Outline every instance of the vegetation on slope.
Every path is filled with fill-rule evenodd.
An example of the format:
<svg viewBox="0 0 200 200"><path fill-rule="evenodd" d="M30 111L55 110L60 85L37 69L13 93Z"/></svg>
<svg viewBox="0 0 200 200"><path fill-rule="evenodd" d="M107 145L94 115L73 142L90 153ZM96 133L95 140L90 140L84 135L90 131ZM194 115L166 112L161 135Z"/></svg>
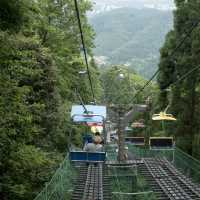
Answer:
<svg viewBox="0 0 200 200"><path fill-rule="evenodd" d="M199 70L195 70L193 73L187 74L186 78L173 85L173 84L187 73L196 67L200 64L199 58L200 42L199 36L200 32L199 26L195 28L183 45L177 50L173 58L170 58L170 54L185 36L186 32L190 31L191 27L200 19L200 15L199 10L200 6L200 2L195 0L186 2L179 0L175 0L177 9L174 13L174 29L168 33L165 43L161 51L161 59L159 67L160 71L158 80L161 90L160 97L161 107L164 108L169 102L171 105L169 112L173 113L177 118L178 120L173 127L169 127L167 131L173 133L177 140L178 146L194 156L200 159L200 126L199 122L200 118L199 106L200 98ZM167 98L167 92L166 88L170 87L172 85L170 94L171 98Z"/></svg>
<svg viewBox="0 0 200 200"><path fill-rule="evenodd" d="M135 72L122 65L115 65L113 66L109 66L101 73L102 86L104 90L104 99L103 99L108 105L112 104L121 105L135 104L134 103L142 104L149 98L147 97L152 97L155 92L156 92L156 85L152 83L152 87L151 87L136 96L135 95L144 85L146 82L146 80Z"/></svg>
<svg viewBox="0 0 200 200"><path fill-rule="evenodd" d="M163 44L165 35L169 31L172 26L172 13L169 11L161 11L154 9L143 9L139 10L132 8L123 8L119 9L116 9L112 11L103 13L96 16L90 19L91 23L95 29L96 35L95 43L96 47L95 52L94 50L96 56L104 56L108 58L108 63L115 64L129 64L131 68L135 70L145 77L149 78L152 74L157 68L159 57L159 49Z"/></svg>
<svg viewBox="0 0 200 200"><path fill-rule="evenodd" d="M72 103L79 102L74 94L75 88L78 88L85 102L90 102L92 99L89 84L87 78L80 79L78 72L85 69L84 63L81 57L80 38L73 1L69 0L55 1L47 0L41 0L35 1L31 0L1 0L0 5L0 64L1 68L0 79L0 111L1 115L0 142L0 195L2 200L14 199L18 200L31 199L37 194L49 179L65 153L68 145L68 137L71 130L73 133L72 141L77 145L81 144L80 135L80 128L73 128L69 118L69 113ZM80 1L80 5L81 17L85 34L88 51L91 55L93 32L87 22L85 12L91 8L89 1ZM98 97L101 93L96 64L91 60L90 66L93 79L95 79L94 86Z"/></svg>

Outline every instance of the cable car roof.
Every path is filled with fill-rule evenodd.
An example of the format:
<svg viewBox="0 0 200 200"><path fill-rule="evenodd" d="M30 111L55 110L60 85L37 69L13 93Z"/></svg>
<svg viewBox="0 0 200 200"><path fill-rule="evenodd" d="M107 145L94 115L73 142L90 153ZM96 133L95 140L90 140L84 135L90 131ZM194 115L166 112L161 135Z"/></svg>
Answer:
<svg viewBox="0 0 200 200"><path fill-rule="evenodd" d="M71 113L71 117L74 122L94 122L99 123L103 122L106 118L107 115L106 110L106 106L87 105L85 105L87 112L85 110L83 106L81 105L73 105L72 108Z"/></svg>

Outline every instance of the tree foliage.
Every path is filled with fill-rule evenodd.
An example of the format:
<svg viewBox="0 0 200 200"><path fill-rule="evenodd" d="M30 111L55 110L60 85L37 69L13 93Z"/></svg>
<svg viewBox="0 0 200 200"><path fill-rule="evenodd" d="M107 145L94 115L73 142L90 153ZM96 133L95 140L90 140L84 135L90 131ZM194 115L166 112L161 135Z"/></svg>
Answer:
<svg viewBox="0 0 200 200"><path fill-rule="evenodd" d="M73 128L69 117L69 113L72 103L79 103L77 98L74 92L77 87L86 103L92 101L90 88L87 77L81 78L78 72L85 69L85 65L82 57L80 38L73 1L69 0L40 0L36 1L32 0L27 0L7 1L1 0L0 5L0 64L1 68L0 79L0 109L1 117L0 122L1 126L0 131L0 195L3 200L13 199L20 200L33 198L49 179L65 153L70 142L79 145L81 128ZM88 54L92 57L93 37L94 33L88 24L86 16L86 11L92 8L89 1L79 1L80 11ZM92 58L90 64L91 73L94 83L95 92L97 95L97 101L100 98L101 88L98 78L98 70ZM71 130L73 137L71 141L69 137Z"/></svg>
<svg viewBox="0 0 200 200"><path fill-rule="evenodd" d="M156 84L154 84L150 87L144 91L140 93L137 92L142 89L142 88L146 82L146 80L135 72L135 71L129 69L122 65L116 65L114 66L108 67L108 69L102 72L101 78L102 82L102 86L104 89L104 100L107 104L126 105L135 104L133 103L139 104L143 104L148 97L152 97L153 95L156 91Z"/></svg>
<svg viewBox="0 0 200 200"><path fill-rule="evenodd" d="M188 31L190 31L192 26L197 23L200 19L199 9L200 7L200 2L195 0L188 1L182 0L175 0L177 8L174 14L174 29L167 35L164 47L161 50L160 73L158 80L161 90L160 100L161 102L161 107L165 106L169 103L171 104L170 111L174 113L178 120L175 126L168 130L176 136L178 145L185 150L196 157L200 158L199 139L200 130L199 117L199 99L200 95L199 90L199 69L193 72L186 76L184 80L177 82L183 76L199 65L199 55L200 41L199 36L200 30L199 25L195 28L188 38L179 49L177 49L172 59L170 54L185 36ZM167 96L167 91L164 89L168 87L171 86L171 94L172 98L168 99ZM178 82L175 84L173 83Z"/></svg>

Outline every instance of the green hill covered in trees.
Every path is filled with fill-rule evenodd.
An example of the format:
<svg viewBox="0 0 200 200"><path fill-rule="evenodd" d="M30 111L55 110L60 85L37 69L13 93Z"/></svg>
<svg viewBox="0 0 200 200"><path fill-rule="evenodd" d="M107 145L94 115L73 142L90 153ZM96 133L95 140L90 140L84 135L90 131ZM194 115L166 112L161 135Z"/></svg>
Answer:
<svg viewBox="0 0 200 200"><path fill-rule="evenodd" d="M171 11L162 11L154 9L140 9L142 10L131 8L120 8L122 9L117 9L97 15L91 18L90 22L93 26L96 33L95 45L96 45L94 52L96 56L103 56L107 57L107 62L113 64L127 64L138 72L142 75L146 77L150 77L157 67L159 59L159 50L163 43L166 34L172 27L173 20Z"/></svg>
<svg viewBox="0 0 200 200"><path fill-rule="evenodd" d="M76 94L77 89L86 104L93 101L88 78L80 76L79 72L86 69L83 58L79 32L73 0L54 1L50 0L0 0L0 7L0 122L0 200L26 200L33 199L49 180L68 150L70 144L80 147L82 142L83 126L73 126L69 115L72 104L80 104ZM97 103L112 104L125 104L126 109L129 103L144 103L147 98L153 101L152 106L158 110L163 109L170 103L170 111L178 118L177 123L166 127L166 134L174 135L178 145L195 157L200 159L200 122L200 117L199 107L200 97L199 70L171 89L172 98L168 98L166 88L191 69L199 65L200 40L199 35L200 30L198 26L171 60L168 56L185 35L185 30L200 18L199 10L200 2L187 3L177 0L177 9L175 13L175 29L168 34L164 45L161 51L160 70L158 81L160 88L160 97L158 105L157 98L158 89L156 84L153 84L137 95L147 81L132 70L121 65L109 65L100 72L94 61L92 49L94 45L94 32L88 22L86 12L91 9L90 1L79 1L80 13L89 58L89 66ZM117 10L121 14L113 15L116 11L104 14L112 16L112 20L105 18L102 22L100 15L95 20L99 19L99 26L94 28L103 33L100 40L98 33L96 41L105 45L106 55L112 56L110 62L119 64L131 60L131 67L139 71L140 62L150 63L149 58L156 62L159 47L164 37L158 33L164 34L171 25L171 20L162 18L159 13L147 9L144 13L139 15L140 11L136 9L133 13L128 9ZM140 68L140 74L151 73L154 69L150 68L144 72L145 66L143 63ZM103 50L97 48L95 53L100 55ZM118 79L121 72L124 79ZM109 27L105 23L105 19L110 23ZM151 113L148 114L147 118L151 120ZM149 122L148 131L152 127ZM142 17L144 24L140 23ZM166 16L170 15L164 12Z"/></svg>
<svg viewBox="0 0 200 200"><path fill-rule="evenodd" d="M200 3L199 1L188 1L188 2L176 0L177 9L174 13L175 22L173 30L168 33L164 45L161 50L161 56L159 66L160 74L159 72L158 81L161 90L160 95L160 103L162 108L166 107L168 103L170 106L169 112L173 113L177 118L178 120L176 124L167 128L167 133L173 133L178 146L197 158L200 159L200 103L199 105L200 99L200 70L199 72L200 64L200 36L199 38L200 30L199 23L200 15L199 11ZM188 38L185 38L187 34Z"/></svg>
<svg viewBox="0 0 200 200"><path fill-rule="evenodd" d="M79 33L74 6L74 2L70 0L56 1L50 1L40 0L36 1L28 0L4 0L0 2L0 65L1 69L0 78L0 159L0 200L21 200L33 199L52 175L65 155L68 147L68 137L71 131L73 144L78 145L81 143L81 130L79 127L73 128L71 122L69 114L72 103L77 103L79 102L74 93L76 88L78 88L85 103L92 100L89 84L87 78L81 79L78 72L85 69L84 62L82 58L80 46ZM81 1L80 6L82 22L86 37L86 41L89 52L91 51L93 31L88 24L85 13L90 7L90 3L85 1ZM90 65L92 78L95 79L94 86L97 102L100 89L100 84L97 77L97 69L92 59Z"/></svg>

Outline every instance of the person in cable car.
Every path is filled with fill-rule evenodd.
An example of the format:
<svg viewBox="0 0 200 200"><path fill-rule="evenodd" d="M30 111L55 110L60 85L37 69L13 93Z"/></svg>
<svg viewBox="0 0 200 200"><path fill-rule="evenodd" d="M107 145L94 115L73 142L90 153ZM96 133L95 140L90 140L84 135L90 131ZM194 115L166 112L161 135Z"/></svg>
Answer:
<svg viewBox="0 0 200 200"><path fill-rule="evenodd" d="M94 142L96 146L96 151L99 152L103 151L102 141L103 143L103 141L101 137L99 132L97 132L95 133Z"/></svg>
<svg viewBox="0 0 200 200"><path fill-rule="evenodd" d="M93 141L93 140L92 136L91 138L88 138L87 142L86 142L84 147L83 150L89 152L95 152L96 150L96 146Z"/></svg>
<svg viewBox="0 0 200 200"><path fill-rule="evenodd" d="M99 132L96 132L94 138L95 143L97 144L101 144L102 143L102 139Z"/></svg>

